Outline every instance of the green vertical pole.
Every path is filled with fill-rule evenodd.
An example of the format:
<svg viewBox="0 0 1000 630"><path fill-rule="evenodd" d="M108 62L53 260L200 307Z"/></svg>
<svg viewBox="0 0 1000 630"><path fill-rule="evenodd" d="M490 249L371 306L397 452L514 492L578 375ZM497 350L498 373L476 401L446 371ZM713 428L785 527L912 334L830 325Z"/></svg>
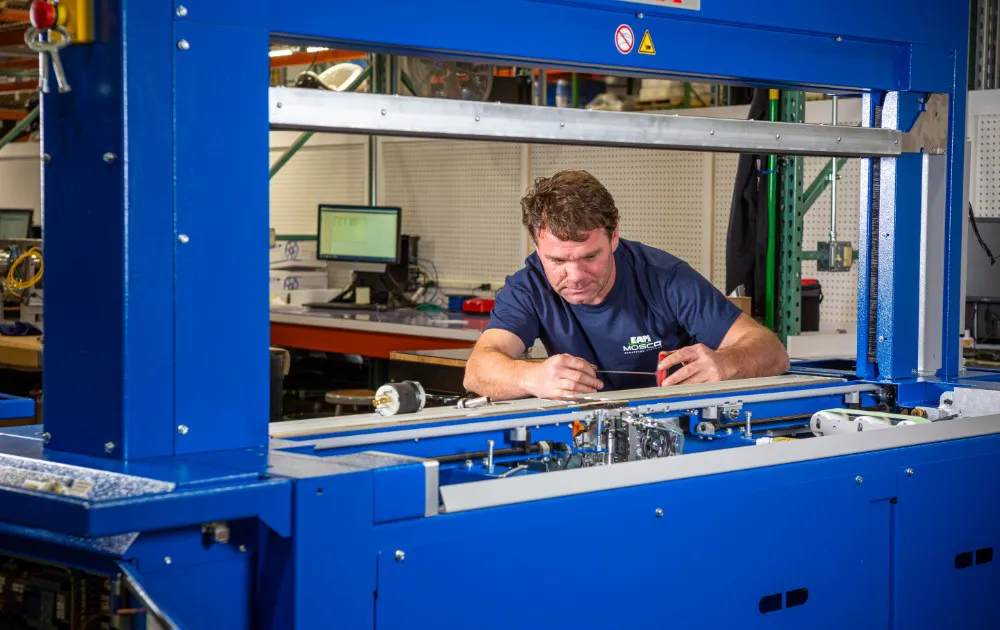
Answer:
<svg viewBox="0 0 1000 630"><path fill-rule="evenodd" d="M785 156L779 187L779 205L778 217L780 250L778 254L778 320L776 331L782 342L786 343L789 336L798 335L801 331L801 269L803 257L802 245L803 237L803 220L807 207L804 202L804 159L800 156ZM781 120L785 122L803 122L805 113L805 94L797 91L787 91L782 94Z"/></svg>
<svg viewBox="0 0 1000 630"><path fill-rule="evenodd" d="M571 78L571 88L572 92L571 105L572 108L579 108L580 88L580 83L578 73L572 73Z"/></svg>
<svg viewBox="0 0 1000 630"><path fill-rule="evenodd" d="M766 257L765 325L770 329L774 329L774 276L777 271L775 263L776 239L776 209L777 187L777 157L774 153L768 156L768 190L767 194L768 210L768 240ZM777 121L779 91L772 88L769 92L769 121Z"/></svg>

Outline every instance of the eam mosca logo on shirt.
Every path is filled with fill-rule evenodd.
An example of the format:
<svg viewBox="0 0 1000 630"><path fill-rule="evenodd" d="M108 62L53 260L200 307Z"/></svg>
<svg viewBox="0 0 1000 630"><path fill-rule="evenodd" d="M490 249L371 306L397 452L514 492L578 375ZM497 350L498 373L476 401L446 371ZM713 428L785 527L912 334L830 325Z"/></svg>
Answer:
<svg viewBox="0 0 1000 630"><path fill-rule="evenodd" d="M650 350L656 350L662 348L662 342L659 340L653 341L649 335L630 336L629 344L623 346L623 352L626 354L632 354L644 352Z"/></svg>

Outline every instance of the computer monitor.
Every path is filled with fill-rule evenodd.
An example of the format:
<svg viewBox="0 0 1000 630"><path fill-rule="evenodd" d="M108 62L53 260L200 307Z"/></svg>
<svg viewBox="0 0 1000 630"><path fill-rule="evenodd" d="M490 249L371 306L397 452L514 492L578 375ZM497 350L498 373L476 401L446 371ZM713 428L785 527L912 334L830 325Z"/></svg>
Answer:
<svg viewBox="0 0 1000 630"><path fill-rule="evenodd" d="M352 262L396 264L400 262L400 230L401 222L400 207L351 206L322 204L319 208L318 227L318 258L322 260Z"/></svg>
<svg viewBox="0 0 1000 630"><path fill-rule="evenodd" d="M0 239L25 239L30 237L32 222L32 210L12 209L0 209Z"/></svg>
<svg viewBox="0 0 1000 630"><path fill-rule="evenodd" d="M966 295L968 301L1000 301L1000 264L991 264L985 250L981 245L971 224L968 230L966 282ZM976 217L975 222L979 234L994 255L1000 255L1000 218Z"/></svg>

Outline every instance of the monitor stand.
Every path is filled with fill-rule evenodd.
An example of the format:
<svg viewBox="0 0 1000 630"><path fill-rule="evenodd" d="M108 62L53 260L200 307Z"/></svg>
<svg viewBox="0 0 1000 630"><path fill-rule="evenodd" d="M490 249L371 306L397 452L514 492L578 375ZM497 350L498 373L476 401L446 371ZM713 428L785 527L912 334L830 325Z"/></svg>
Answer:
<svg viewBox="0 0 1000 630"><path fill-rule="evenodd" d="M400 246L400 263L386 265L385 272L355 271L351 285L330 302L354 302L356 288L366 288L370 289L371 303L380 307L393 308L409 305L407 300L404 296L409 280L410 266L412 261L418 256L417 250L419 236L402 235Z"/></svg>

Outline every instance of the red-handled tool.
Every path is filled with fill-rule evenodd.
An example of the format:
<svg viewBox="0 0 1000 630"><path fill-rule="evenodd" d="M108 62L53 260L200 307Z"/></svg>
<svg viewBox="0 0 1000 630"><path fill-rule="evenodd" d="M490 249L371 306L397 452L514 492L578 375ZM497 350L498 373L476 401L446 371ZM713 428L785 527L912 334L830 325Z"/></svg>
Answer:
<svg viewBox="0 0 1000 630"><path fill-rule="evenodd" d="M664 380L665 380L667 373L666 369L661 370L657 368L656 373L656 381L658 387L662 386ZM671 353L668 351L660 351L658 354L658 360L657 365Z"/></svg>

